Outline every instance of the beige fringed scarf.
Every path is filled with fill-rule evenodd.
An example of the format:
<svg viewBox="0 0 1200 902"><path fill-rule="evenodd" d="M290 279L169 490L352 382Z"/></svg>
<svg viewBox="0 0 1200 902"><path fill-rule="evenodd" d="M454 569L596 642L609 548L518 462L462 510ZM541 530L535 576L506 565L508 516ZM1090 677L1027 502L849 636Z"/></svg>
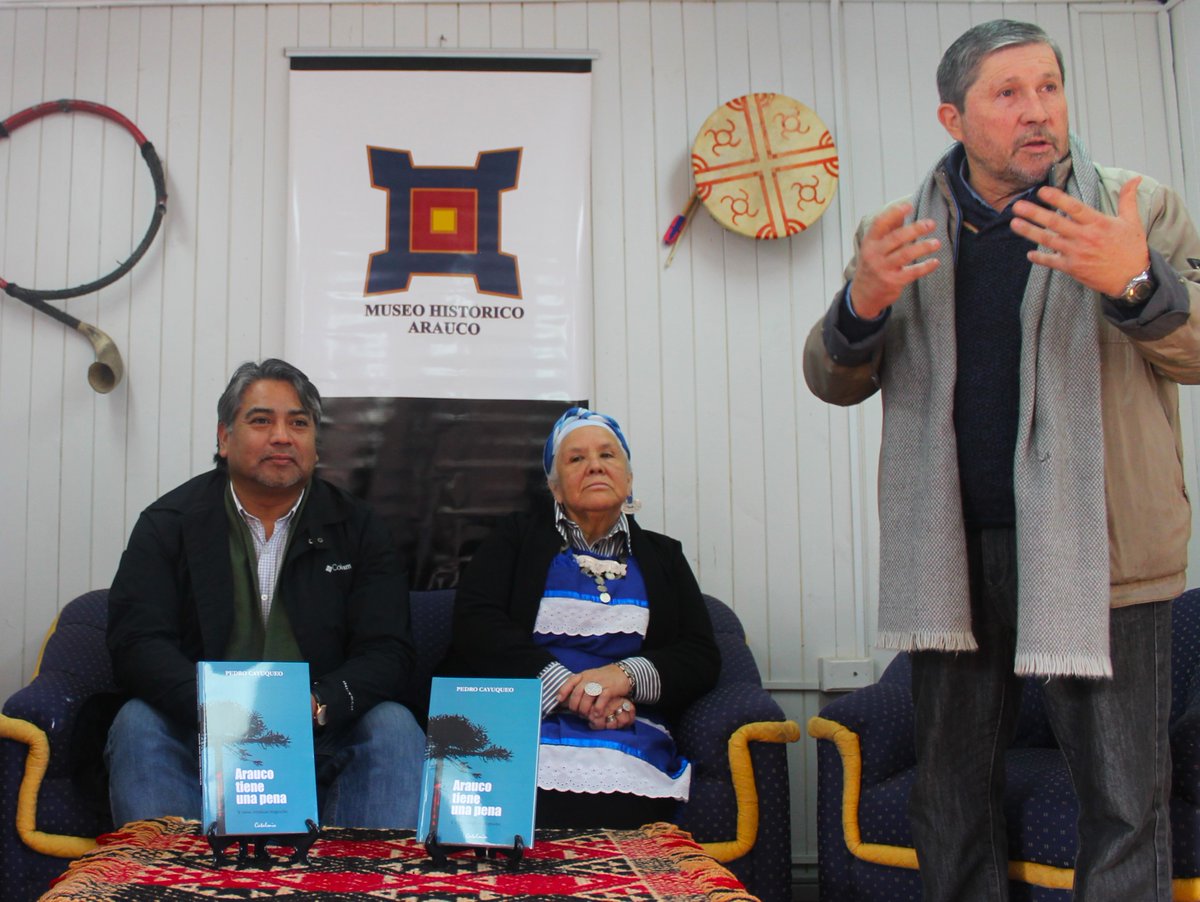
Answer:
<svg viewBox="0 0 1200 902"><path fill-rule="evenodd" d="M1109 577L1096 294L1065 274L1035 264L1020 308L1022 336L1018 433L1014 462L1019 608L1015 670L1018 674L1111 676L1108 629ZM973 650L966 554L953 414L956 376L953 244L948 233L952 212L935 176L945 157L925 178L914 198L914 218L933 218L941 243L939 268L911 285L895 305L886 333L882 377L884 408L879 497L881 536L879 646L903 650ZM1065 190L1095 209L1100 205L1098 172L1074 135Z"/></svg>

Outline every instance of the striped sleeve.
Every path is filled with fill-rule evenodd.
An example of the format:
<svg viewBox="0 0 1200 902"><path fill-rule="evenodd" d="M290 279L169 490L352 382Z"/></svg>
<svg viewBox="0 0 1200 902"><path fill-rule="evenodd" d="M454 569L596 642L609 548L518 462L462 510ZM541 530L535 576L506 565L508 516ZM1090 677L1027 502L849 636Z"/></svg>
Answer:
<svg viewBox="0 0 1200 902"><path fill-rule="evenodd" d="M547 665L538 676L542 680L541 703L541 711L543 718L558 707L557 693L573 674L569 669L559 662L555 661Z"/></svg>

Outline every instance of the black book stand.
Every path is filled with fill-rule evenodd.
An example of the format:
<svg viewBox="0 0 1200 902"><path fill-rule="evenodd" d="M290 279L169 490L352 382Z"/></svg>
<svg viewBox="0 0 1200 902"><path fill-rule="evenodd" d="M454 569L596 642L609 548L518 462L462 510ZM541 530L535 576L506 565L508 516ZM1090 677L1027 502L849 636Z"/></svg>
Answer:
<svg viewBox="0 0 1200 902"><path fill-rule="evenodd" d="M205 834L213 854L214 864L217 868L235 864L238 869L249 867L268 869L277 864L309 864L308 853L320 834L320 828L310 819L306 819L307 832L302 834L217 835L215 821L211 824ZM268 846L285 846L295 848L294 853L286 860L272 858L268 850ZM235 842L239 846L236 859L225 856L225 850Z"/></svg>
<svg viewBox="0 0 1200 902"><path fill-rule="evenodd" d="M526 847L524 840L519 834L514 836L512 848L502 847L449 846L440 844L435 831L431 831L424 841L425 849L433 863L439 869L443 869L446 865L450 854L470 848L474 849L476 858L496 859L500 854L507 858L507 870L515 872L519 869Z"/></svg>

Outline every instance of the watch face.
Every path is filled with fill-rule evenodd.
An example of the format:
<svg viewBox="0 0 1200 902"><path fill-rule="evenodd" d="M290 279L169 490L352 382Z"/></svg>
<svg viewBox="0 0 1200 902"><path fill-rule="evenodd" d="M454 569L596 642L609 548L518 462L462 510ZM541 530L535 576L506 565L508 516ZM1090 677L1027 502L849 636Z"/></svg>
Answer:
<svg viewBox="0 0 1200 902"><path fill-rule="evenodd" d="M1131 279L1121 299L1129 304L1140 304L1146 301L1154 293L1156 286L1155 282L1149 270L1148 270Z"/></svg>
<svg viewBox="0 0 1200 902"><path fill-rule="evenodd" d="M1129 289L1128 295L1133 302L1140 303L1146 301L1153 294L1155 286L1150 278L1146 277L1143 281L1138 282Z"/></svg>

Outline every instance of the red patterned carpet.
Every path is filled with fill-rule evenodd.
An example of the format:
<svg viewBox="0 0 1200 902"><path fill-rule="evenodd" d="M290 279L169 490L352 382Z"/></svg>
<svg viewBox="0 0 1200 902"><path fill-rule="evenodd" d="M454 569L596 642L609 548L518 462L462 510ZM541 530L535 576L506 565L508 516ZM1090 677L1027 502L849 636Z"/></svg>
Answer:
<svg viewBox="0 0 1200 902"><path fill-rule="evenodd" d="M535 844L515 871L510 871L504 858L478 858L471 851L457 853L439 870L409 832L327 828L309 852L310 864L277 864L267 870L252 864L215 867L208 844L199 834L197 822L166 818L130 824L126 830L100 837L100 847L72 864L41 902L113 900L117 902L286 899L290 902L360 899L413 900L549 900L570 898L600 902L635 900L742 902L755 900L728 871L704 853L687 834L668 824L652 824L635 831L538 831Z"/></svg>

